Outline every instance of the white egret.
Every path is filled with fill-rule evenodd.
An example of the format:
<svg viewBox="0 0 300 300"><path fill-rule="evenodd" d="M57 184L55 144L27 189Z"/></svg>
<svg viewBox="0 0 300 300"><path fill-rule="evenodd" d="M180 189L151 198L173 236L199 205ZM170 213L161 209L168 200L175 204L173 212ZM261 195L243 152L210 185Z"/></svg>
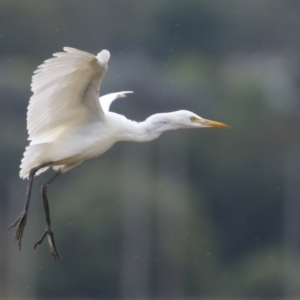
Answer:
<svg viewBox="0 0 300 300"><path fill-rule="evenodd" d="M50 213L47 196L47 188L59 175L75 167L85 160L93 158L102 154L119 141L148 142L158 137L165 131L183 128L201 128L206 127L229 128L229 125L205 119L189 111L183 110L167 113L154 114L141 123L127 119L125 116L109 111L110 104L117 99L126 96L130 91L114 93L99 98L100 85L106 72L110 54L108 50L103 50L96 56L86 52L72 48L65 47L63 52L53 54L54 57L47 60L35 70L32 80L31 89L33 93L28 106L27 125L30 143L26 148L20 167L20 177L28 180L24 209L18 218L9 228L17 226L15 238L20 248L27 217L33 180L34 177L52 167L57 173L41 187L46 219L46 229L40 240L35 244L34 248L47 237L51 253L56 260L61 260L56 247L51 225Z"/></svg>

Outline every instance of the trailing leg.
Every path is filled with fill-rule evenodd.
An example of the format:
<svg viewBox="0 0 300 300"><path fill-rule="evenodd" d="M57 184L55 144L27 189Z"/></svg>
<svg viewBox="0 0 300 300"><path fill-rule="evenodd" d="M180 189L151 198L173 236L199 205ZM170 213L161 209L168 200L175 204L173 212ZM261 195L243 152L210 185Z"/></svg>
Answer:
<svg viewBox="0 0 300 300"><path fill-rule="evenodd" d="M46 228L44 233L39 241L35 244L34 249L36 249L37 245L41 244L44 240L46 236L47 236L51 253L55 260L58 260L62 262L62 260L59 255L56 247L54 237L51 226L51 222L49 205L47 195L47 191L48 187L61 173L61 171L58 171L53 177L44 184L43 184L41 188L41 192L43 197L44 208L46 220Z"/></svg>

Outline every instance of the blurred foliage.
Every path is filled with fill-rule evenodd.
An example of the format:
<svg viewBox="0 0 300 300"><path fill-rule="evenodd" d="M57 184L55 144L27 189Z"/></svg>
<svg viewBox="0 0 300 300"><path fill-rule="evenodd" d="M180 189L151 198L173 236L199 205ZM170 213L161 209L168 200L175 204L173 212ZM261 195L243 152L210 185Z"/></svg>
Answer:
<svg viewBox="0 0 300 300"><path fill-rule="evenodd" d="M283 211L286 192L286 154L289 147L299 143L299 52L300 2L292 0L252 0L146 1L142 0L38 1L0 0L0 40L1 44L0 97L1 180L0 220L8 221L8 216L13 218L21 208L25 183L14 189L18 174L18 166L26 141L25 115L30 93L29 87L31 74L39 63L67 45L95 53L103 48L109 49L112 54L109 71L105 78L102 91L134 90L136 94L113 104L113 110L140 121L155 112L189 109L205 117L222 121L232 126L231 131L203 130L166 133L151 145L148 169L151 189L148 211L150 222L150 281L146 296L161 297L161 278L164 266L167 272L174 267L181 271L182 296L199 297L282 297L287 288L297 294L299 253L293 249L284 255L283 236L284 232ZM123 196L124 171L120 171L125 160L123 144L118 144L102 157L85 163L63 176L49 190L50 205L57 245L65 261L63 266L54 263L49 256L47 245L40 246L34 254L36 272L33 276L38 296L42 298L117 298L122 296L122 253L124 246L123 201L128 201ZM7 297L15 285L25 289L20 282L13 282L11 247L0 247L0 266L0 296ZM172 237L176 246L162 255L163 249L158 238L160 231L158 219L163 212L163 218L184 224ZM26 236L37 240L44 223L40 202L37 229ZM160 171L160 160L172 157L165 179L157 175ZM127 174L137 183L139 178L139 164L137 160ZM13 243L11 232L8 237L0 231L1 244ZM171 196L162 201L156 194L163 187ZM49 176L50 172L36 179L35 188ZM183 134L186 138L186 153L180 150ZM142 151L150 145L132 145ZM186 154L185 173L180 162ZM169 152L161 154L162 145L167 145ZM169 207L167 212L158 210L158 205ZM187 206L184 219L182 211L183 203ZM141 241L146 243L147 237L142 235Z"/></svg>

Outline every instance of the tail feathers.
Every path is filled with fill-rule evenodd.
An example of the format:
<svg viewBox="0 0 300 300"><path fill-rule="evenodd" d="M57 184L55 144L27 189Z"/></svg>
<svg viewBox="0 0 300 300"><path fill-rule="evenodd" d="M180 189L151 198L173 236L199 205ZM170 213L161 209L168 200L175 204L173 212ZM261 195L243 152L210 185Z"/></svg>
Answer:
<svg viewBox="0 0 300 300"><path fill-rule="evenodd" d="M22 179L28 178L30 170L33 168L45 163L45 156L44 154L47 148L48 143L43 143L39 144L36 144L27 146L24 153L23 157L21 161L20 170L20 174L19 174ZM41 169L36 172L36 176L47 170L50 167L46 167Z"/></svg>

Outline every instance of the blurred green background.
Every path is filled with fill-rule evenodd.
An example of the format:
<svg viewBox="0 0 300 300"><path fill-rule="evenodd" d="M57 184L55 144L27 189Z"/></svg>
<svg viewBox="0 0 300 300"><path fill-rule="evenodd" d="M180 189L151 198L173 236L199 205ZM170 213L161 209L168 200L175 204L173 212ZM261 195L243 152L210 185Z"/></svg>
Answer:
<svg viewBox="0 0 300 300"><path fill-rule="evenodd" d="M213 299L266 298L279 299L300 296L300 134L300 89L300 0L173 0L82 0L78 1L0 0L0 148L1 158L0 179L0 299L138 299L206 298ZM18 178L19 163L27 143L26 114L32 73L43 60L62 50L63 46L75 47L95 54L106 48L112 53L109 67L100 94L133 89L134 94L115 102L111 109L139 121L154 113L188 109L203 117L231 124L232 130L185 130L165 133L156 141L143 144L119 143L102 156L84 163L63 176L49 188L50 206L58 250L64 261L63 266L51 259L46 242L33 251L33 246L43 233L45 224L39 186L52 175L52 171L39 176L35 181L30 211L21 252L14 241L14 229L7 233L7 227L22 210L26 183Z"/></svg>

